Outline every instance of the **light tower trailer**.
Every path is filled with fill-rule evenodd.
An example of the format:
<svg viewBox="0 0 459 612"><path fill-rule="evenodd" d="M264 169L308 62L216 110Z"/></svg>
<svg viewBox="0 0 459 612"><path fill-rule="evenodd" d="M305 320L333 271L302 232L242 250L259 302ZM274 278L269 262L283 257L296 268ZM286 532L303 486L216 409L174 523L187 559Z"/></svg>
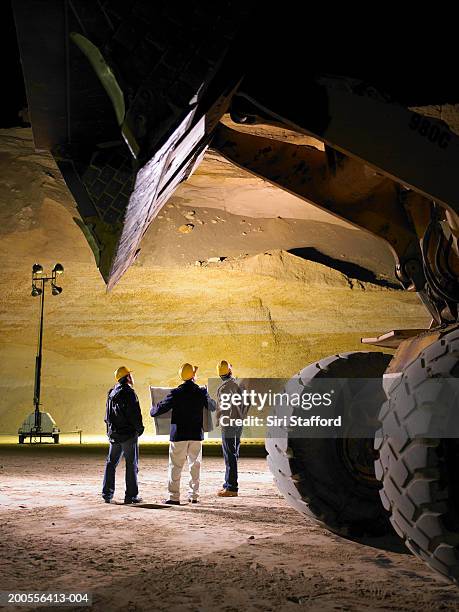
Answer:
<svg viewBox="0 0 459 612"><path fill-rule="evenodd" d="M39 424L36 428L36 412L34 411L24 420L18 431L19 444L23 444L26 439L29 438L30 443L42 442L42 438L52 438L55 444L59 443L59 438L60 430L56 425L56 423L50 414L46 412L38 412L39 420Z"/></svg>
<svg viewBox="0 0 459 612"><path fill-rule="evenodd" d="M55 444L59 443L59 436L60 430L57 428L56 423L49 413L40 411L41 383L41 376L43 348L44 304L46 283L50 282L52 295L60 295L63 288L57 285L57 276L64 272L63 266L59 263L55 264L50 277L43 274L43 268L40 264L35 263L32 268L32 289L31 293L32 297L40 296L40 315L38 341L37 353L35 361L35 368L34 411L24 421L18 431L18 438L19 444L24 443L25 439L29 438L30 443L41 443L43 438L52 437Z"/></svg>

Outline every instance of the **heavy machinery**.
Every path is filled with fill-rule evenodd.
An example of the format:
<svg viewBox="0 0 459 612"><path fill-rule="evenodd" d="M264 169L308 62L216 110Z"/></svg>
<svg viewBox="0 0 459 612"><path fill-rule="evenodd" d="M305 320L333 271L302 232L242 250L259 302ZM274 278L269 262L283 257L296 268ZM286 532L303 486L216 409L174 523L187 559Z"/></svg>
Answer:
<svg viewBox="0 0 459 612"><path fill-rule="evenodd" d="M440 67L454 52L455 33L448 33L448 23L415 18L403 25L397 16L380 13L365 24L360 16L345 26L334 8L335 27L325 5L321 14L299 15L298 2L269 7L245 1L195 2L122 0L12 0L35 145L52 153L75 199L81 218L77 221L92 248L100 271L110 290L136 258L145 231L178 185L191 174L209 146L238 166L386 241L393 253L396 276L405 290L417 292L432 318L429 330L394 330L370 341L381 348L397 349L393 358L382 353L364 352L333 356L306 367L296 379L305 387L316 377L380 377L380 394L375 394L371 409L380 409L381 432L376 436L376 464L368 440L332 442L284 439L281 444L268 440L269 462L281 490L293 506L343 534L382 532L387 528L386 514L409 548L445 577L459 584L459 528L458 439L411 436L410 422L424 407L423 387L432 379L457 377L459 370L459 184L456 176L459 159L459 94L453 77L442 75ZM323 142L322 149L265 138L237 128L257 124L281 126Z"/></svg>

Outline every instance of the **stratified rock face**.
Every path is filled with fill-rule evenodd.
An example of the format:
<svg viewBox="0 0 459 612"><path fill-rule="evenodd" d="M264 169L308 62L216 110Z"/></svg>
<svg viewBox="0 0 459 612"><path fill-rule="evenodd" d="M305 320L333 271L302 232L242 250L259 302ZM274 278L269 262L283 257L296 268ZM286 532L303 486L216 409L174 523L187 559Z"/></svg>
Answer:
<svg viewBox="0 0 459 612"><path fill-rule="evenodd" d="M49 411L63 431L81 427L85 433L104 433L103 415L106 391L113 383L113 371L123 363L135 369L136 385L150 434L148 385L176 385L178 366L186 360L198 365L201 383L214 374L219 359L229 359L240 376L288 377L311 361L336 352L360 349L360 336L371 336L398 327L422 327L430 322L414 295L384 288L362 280L354 282L348 272L338 265L352 255L355 264L390 276L391 258L385 247L364 233L327 221L304 202L300 202L304 216L262 217L260 201L273 189L247 175L224 177L217 162L217 172L200 170L191 183L185 184L146 234L142 254L111 294L107 294L86 240L73 220L76 209L51 158L34 152L28 130L0 132L0 255L2 260L0 342L3 369L0 393L0 432L13 433L32 408L34 363L39 302L30 296L30 269L37 260L49 270L57 260L65 266L62 295L53 297L48 293L46 302L42 398L44 410ZM235 193L244 194L245 184L251 192L241 211L234 210ZM279 191L279 207L298 206L294 197L288 204ZM191 224L192 230L182 233L180 226ZM318 257L321 245L328 258ZM322 264L330 261L336 270Z"/></svg>
<svg viewBox="0 0 459 612"><path fill-rule="evenodd" d="M336 270L312 261L305 260L281 250L275 250L227 263L234 269L237 269L249 274L256 274L286 281L295 281L303 283L307 286L312 286L322 288L325 286L339 288L350 287L349 279L342 273Z"/></svg>

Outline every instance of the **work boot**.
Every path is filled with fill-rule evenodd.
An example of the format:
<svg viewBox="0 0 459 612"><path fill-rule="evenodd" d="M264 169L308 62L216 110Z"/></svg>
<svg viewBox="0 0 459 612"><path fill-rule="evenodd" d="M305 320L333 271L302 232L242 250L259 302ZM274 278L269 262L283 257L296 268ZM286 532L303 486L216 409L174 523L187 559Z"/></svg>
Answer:
<svg viewBox="0 0 459 612"><path fill-rule="evenodd" d="M162 502L163 504L172 505L180 505L180 501L178 501L169 499L167 500L163 500Z"/></svg>
<svg viewBox="0 0 459 612"><path fill-rule="evenodd" d="M236 491L232 491L224 488L217 492L217 496L222 497L236 497L238 496L238 492Z"/></svg>
<svg viewBox="0 0 459 612"><path fill-rule="evenodd" d="M188 501L188 503L196 504L198 503L198 499L189 498Z"/></svg>
<svg viewBox="0 0 459 612"><path fill-rule="evenodd" d="M142 502L144 500L140 497L137 497L133 498L125 498L124 503L125 504L137 504Z"/></svg>
<svg viewBox="0 0 459 612"><path fill-rule="evenodd" d="M110 502L111 504L112 499L110 498L103 497L102 500L103 498L104 502L109 504Z"/></svg>

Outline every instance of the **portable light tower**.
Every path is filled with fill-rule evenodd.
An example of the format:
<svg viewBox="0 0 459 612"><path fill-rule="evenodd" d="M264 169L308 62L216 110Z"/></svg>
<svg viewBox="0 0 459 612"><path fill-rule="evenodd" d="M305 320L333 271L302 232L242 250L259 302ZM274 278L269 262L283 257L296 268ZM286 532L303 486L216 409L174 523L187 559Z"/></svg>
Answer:
<svg viewBox="0 0 459 612"><path fill-rule="evenodd" d="M34 412L29 415L18 430L19 443L23 443L26 438L30 438L30 442L35 441L41 442L43 437L52 437L55 443L59 443L59 436L60 430L56 427L56 423L49 413L40 411L41 379L43 338L44 312L45 291L46 285L49 281L51 288L52 296L60 295L63 289L57 283L57 276L64 272L64 268L60 263L56 263L53 268L50 276L45 276L42 265L35 263L32 268L32 288L31 293L32 297L36 297L40 296L40 316L37 353L35 363L35 377L34 396L33 400L34 406Z"/></svg>

